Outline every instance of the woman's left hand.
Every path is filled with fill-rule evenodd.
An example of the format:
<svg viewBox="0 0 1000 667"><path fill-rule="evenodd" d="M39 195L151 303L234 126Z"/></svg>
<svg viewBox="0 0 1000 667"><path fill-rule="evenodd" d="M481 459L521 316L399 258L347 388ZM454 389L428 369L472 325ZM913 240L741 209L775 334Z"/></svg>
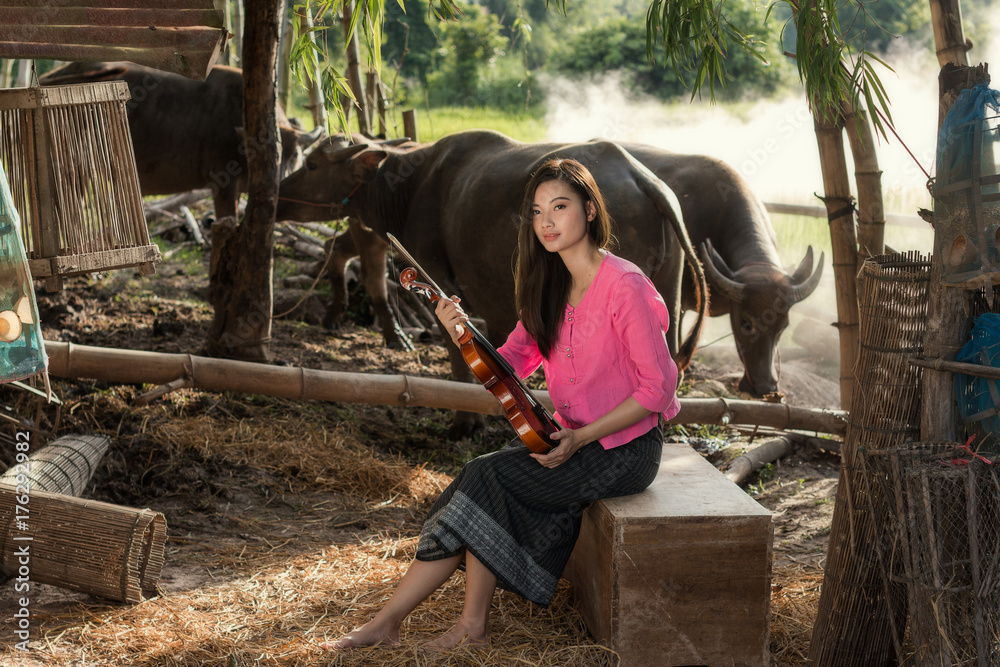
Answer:
<svg viewBox="0 0 1000 667"><path fill-rule="evenodd" d="M554 468L564 463L579 449L584 445L589 444L583 440L575 429L563 429L550 435L550 438L557 441L558 445L545 454L532 453L530 456L535 459L543 466L549 468Z"/></svg>

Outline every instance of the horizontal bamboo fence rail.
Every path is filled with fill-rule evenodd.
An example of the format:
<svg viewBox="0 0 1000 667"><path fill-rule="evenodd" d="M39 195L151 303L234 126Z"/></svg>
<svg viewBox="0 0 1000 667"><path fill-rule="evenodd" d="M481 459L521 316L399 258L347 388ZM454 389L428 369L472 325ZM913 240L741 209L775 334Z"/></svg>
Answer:
<svg viewBox="0 0 1000 667"><path fill-rule="evenodd" d="M314 400L428 407L497 415L504 413L494 397L480 385L402 375L385 375L327 371L203 357L195 355L114 349L46 341L50 375L64 378L86 378L124 384L152 384L193 387L208 391L253 393L297 400ZM681 411L670 423L751 424L789 430L814 431L840 435L846 431L846 414L841 411L800 408L777 403L705 398L701 399L681 399ZM551 410L552 404L546 391L535 392L538 399Z"/></svg>

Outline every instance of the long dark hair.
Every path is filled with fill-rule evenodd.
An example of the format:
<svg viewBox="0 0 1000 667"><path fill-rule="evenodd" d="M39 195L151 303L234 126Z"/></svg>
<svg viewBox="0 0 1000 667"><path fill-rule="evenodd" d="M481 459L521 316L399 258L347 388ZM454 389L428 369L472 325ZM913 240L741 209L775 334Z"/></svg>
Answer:
<svg viewBox="0 0 1000 667"><path fill-rule="evenodd" d="M547 251L535 235L531 213L537 188L544 182L557 180L569 185L580 197L585 209L588 201L593 203L597 215L587 223L587 232L598 248L607 249L612 243L612 221L600 191L590 171L577 160L554 158L545 162L535 171L527 185L521 209L515 277L515 297L520 319L526 329L534 338L542 355L548 359L561 325L572 282L570 273L557 253Z"/></svg>

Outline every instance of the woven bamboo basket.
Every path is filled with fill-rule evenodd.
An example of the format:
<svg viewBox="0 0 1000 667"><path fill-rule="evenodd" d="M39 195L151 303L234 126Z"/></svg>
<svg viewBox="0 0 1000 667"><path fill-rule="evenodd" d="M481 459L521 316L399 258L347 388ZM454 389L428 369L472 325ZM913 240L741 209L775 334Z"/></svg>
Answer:
<svg viewBox="0 0 1000 667"><path fill-rule="evenodd" d="M153 273L153 263L160 260L159 248L151 244L143 213L134 155L124 107L130 96L127 83L115 81L85 84L0 90L0 157L7 172L16 207L22 219L22 236L34 279L45 279L47 290L61 290L63 277L136 266L142 274Z"/></svg>
<svg viewBox="0 0 1000 667"><path fill-rule="evenodd" d="M166 538L166 522L163 514L147 509L137 509L40 491L31 490L24 504L24 494L17 494L14 487L0 484L0 569L11 578L19 576L22 566L28 569L27 578L33 582L50 584L114 600L136 603L155 595L164 560L164 546ZM21 562L17 551L25 546L29 552L26 564Z"/></svg>

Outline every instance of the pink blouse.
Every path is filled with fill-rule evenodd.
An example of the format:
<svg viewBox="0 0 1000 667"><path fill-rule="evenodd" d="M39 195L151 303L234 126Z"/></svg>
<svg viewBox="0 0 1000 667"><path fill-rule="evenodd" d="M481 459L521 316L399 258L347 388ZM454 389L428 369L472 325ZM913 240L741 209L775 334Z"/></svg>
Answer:
<svg viewBox="0 0 1000 667"><path fill-rule="evenodd" d="M668 419L679 413L680 404L676 394L677 368L668 351L664 334L670 322L665 303L650 280L633 263L608 253L603 260L593 282L576 308L567 305L564 320L548 360L543 358L534 339L519 322L499 351L522 379L542 365L549 393L558 412L553 416L567 428L579 428L600 418L631 396L652 413L633 425L599 440L605 449L623 445L656 426L658 412Z"/></svg>

